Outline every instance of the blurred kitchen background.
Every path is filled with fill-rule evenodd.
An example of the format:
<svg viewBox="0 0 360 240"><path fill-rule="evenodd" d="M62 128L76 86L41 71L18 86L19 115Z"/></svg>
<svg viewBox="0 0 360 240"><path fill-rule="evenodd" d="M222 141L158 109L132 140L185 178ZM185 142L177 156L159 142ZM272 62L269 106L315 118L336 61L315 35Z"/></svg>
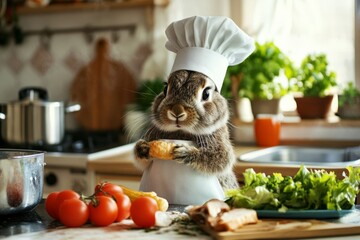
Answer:
<svg viewBox="0 0 360 240"><path fill-rule="evenodd" d="M166 50L164 46L166 40L164 30L172 21L195 15L221 15L231 17L242 29L261 43L272 41L298 66L307 54L322 53L326 54L330 69L336 73L337 87L334 91L343 87L349 82L353 82L356 86L360 86L359 61L359 46L355 44L359 39L359 0L338 1L334 0L301 0L297 1L287 0L220 0L135 0L102 1L98 0L1 0L0 63L0 103L6 103L18 99L18 92L22 87L37 86L45 88L48 92L50 101L72 101L71 91L90 91L91 87L82 88L75 84L75 80L81 82L80 72L90 66L96 55L96 44L99 39L106 39L109 45L109 59L121 64L132 76L122 81L135 81L138 89L144 81L156 79L166 79L173 62L174 55ZM281 111L295 111L296 105L292 96L285 96L280 103ZM72 113L66 116L66 129L72 129L82 127L74 118ZM242 120L251 121L252 117L249 103L242 105Z"/></svg>

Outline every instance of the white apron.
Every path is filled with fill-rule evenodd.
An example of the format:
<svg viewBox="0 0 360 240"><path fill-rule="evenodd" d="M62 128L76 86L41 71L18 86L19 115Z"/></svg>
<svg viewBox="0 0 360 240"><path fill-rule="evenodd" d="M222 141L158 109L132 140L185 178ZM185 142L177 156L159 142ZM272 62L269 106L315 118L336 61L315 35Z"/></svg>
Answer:
<svg viewBox="0 0 360 240"><path fill-rule="evenodd" d="M141 181L140 187L140 191L152 191L156 192L158 196L162 197L168 200L169 204L192 205L200 205L213 198L224 200L225 196L222 188L216 176L207 176L185 165L172 160L167 160L153 159L149 166L144 170ZM187 141L177 141L176 139L175 143L190 143Z"/></svg>

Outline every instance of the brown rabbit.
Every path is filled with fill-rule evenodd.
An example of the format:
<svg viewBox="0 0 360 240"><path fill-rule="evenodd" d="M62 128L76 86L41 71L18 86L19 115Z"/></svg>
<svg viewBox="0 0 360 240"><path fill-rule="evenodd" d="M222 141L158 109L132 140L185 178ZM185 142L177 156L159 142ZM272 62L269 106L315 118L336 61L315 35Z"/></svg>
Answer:
<svg viewBox="0 0 360 240"><path fill-rule="evenodd" d="M231 142L229 138L229 132L227 124L229 119L229 109L225 97L221 96L212 80L201 73L183 70L179 70L171 74L166 85L163 92L158 95L155 99L152 106L152 124L142 139L137 142L135 146L136 165L141 169L145 169L151 161L149 155L149 142L154 140L163 139L189 140L194 142L196 146L184 145L186 144L176 145L173 151L174 161L185 164L200 172L210 175L216 175L223 189L237 188L238 184L233 170L233 166L235 162L235 156Z"/></svg>

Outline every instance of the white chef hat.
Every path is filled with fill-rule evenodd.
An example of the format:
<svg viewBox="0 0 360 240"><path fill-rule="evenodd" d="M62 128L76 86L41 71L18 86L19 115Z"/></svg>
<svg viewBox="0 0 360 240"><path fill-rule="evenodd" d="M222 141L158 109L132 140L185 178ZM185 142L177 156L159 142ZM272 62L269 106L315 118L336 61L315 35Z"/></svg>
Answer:
<svg viewBox="0 0 360 240"><path fill-rule="evenodd" d="M168 39L165 46L169 50L177 54L172 68L171 73L180 70L185 70L196 71L204 74L213 80L220 92L228 66L237 65L243 61L254 51L255 47L253 39L244 32L229 18L221 16L195 16L174 22L169 25L165 32Z"/></svg>

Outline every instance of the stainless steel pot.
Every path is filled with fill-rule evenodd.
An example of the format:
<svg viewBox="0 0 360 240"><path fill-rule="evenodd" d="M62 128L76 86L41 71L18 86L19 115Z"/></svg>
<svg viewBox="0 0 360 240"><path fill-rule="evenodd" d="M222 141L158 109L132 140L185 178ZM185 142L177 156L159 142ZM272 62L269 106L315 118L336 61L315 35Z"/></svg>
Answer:
<svg viewBox="0 0 360 240"><path fill-rule="evenodd" d="M39 151L7 149L0 149L0 215L14 214L29 211L37 206L41 201L43 192L44 166L44 153Z"/></svg>
<svg viewBox="0 0 360 240"><path fill-rule="evenodd" d="M19 100L0 105L0 117L2 120L0 124L1 128L1 135L3 140L11 144L26 145L52 145L61 143L64 137L65 129L65 113L74 112L80 110L80 104L75 104L67 106L62 102L54 102L48 101L47 91L42 88L29 87L19 90Z"/></svg>

